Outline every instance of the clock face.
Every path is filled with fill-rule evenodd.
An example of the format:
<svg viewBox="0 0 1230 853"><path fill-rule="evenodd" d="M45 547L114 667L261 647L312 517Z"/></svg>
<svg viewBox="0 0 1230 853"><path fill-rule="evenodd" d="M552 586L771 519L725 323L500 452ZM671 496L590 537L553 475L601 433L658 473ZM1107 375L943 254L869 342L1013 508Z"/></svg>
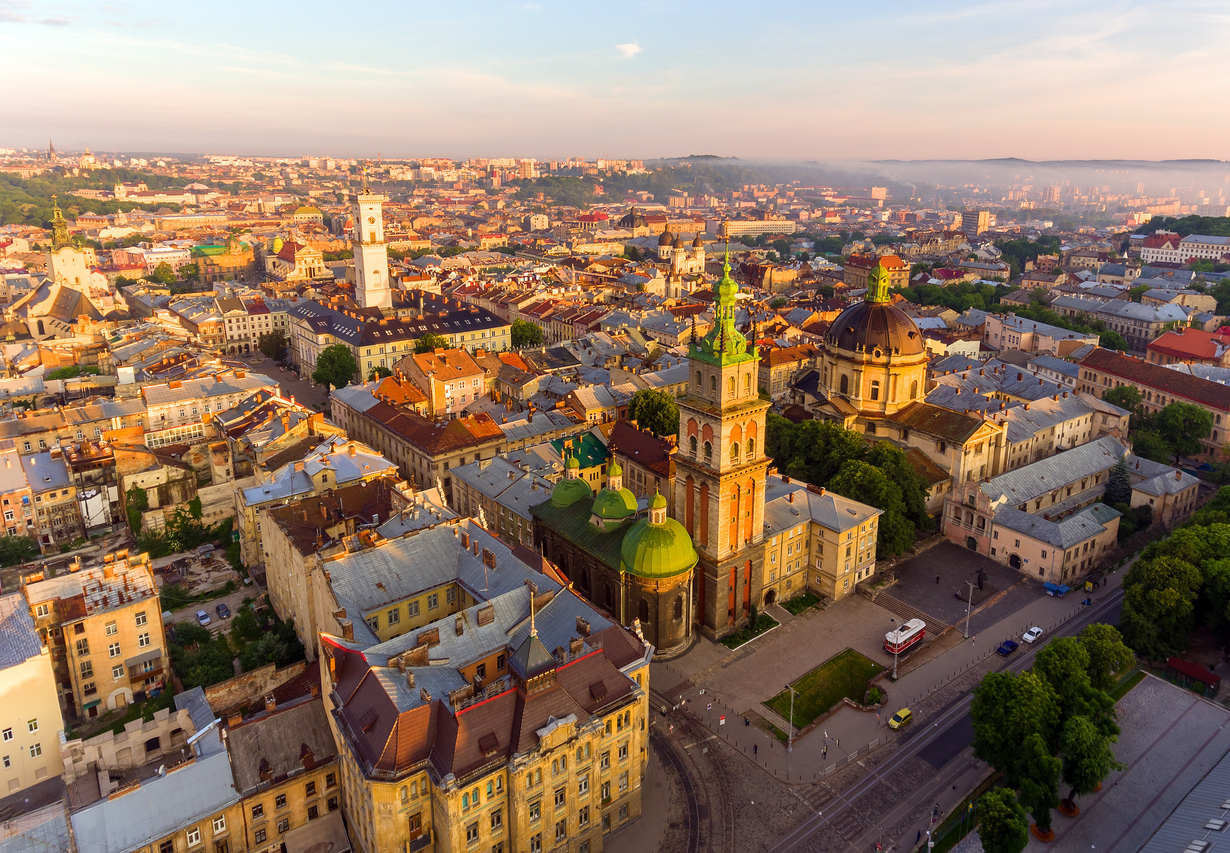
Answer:
<svg viewBox="0 0 1230 853"><path fill-rule="evenodd" d="M369 215L368 220L367 220L369 224L374 224L375 222L375 218L370 216Z"/></svg>

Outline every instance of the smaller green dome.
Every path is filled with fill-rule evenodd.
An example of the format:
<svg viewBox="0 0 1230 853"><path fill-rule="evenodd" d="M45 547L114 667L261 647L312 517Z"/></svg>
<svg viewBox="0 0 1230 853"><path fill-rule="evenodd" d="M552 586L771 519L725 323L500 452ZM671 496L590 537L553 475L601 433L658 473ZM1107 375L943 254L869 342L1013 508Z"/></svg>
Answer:
<svg viewBox="0 0 1230 853"><path fill-rule="evenodd" d="M697 565L699 557L685 528L677 520L668 518L663 524L653 524L647 519L643 519L634 524L625 536L621 546L621 570L636 576L651 579L664 579L690 571Z"/></svg>
<svg viewBox="0 0 1230 853"><path fill-rule="evenodd" d="M660 492L656 492L650 504L650 509L665 509L667 506L667 502L664 496Z"/></svg>
<svg viewBox="0 0 1230 853"><path fill-rule="evenodd" d="M580 464L578 458L575 456L570 456L567 461L566 467L570 469L580 469Z"/></svg>
<svg viewBox="0 0 1230 853"><path fill-rule="evenodd" d="M562 507L569 506L583 500L590 500L593 494L589 484L582 478L566 478L559 481L552 490L551 501L554 505Z"/></svg>
<svg viewBox="0 0 1230 853"><path fill-rule="evenodd" d="M620 520L634 516L637 511L637 500L631 491L625 488L615 491L605 487L598 494L593 503L593 513L600 518L608 520Z"/></svg>
<svg viewBox="0 0 1230 853"><path fill-rule="evenodd" d="M284 245L283 239L280 236L275 238L272 245L272 249L275 253L280 252Z"/></svg>
<svg viewBox="0 0 1230 853"><path fill-rule="evenodd" d="M608 477L618 477L622 476L622 468L616 461L612 461L607 471Z"/></svg>

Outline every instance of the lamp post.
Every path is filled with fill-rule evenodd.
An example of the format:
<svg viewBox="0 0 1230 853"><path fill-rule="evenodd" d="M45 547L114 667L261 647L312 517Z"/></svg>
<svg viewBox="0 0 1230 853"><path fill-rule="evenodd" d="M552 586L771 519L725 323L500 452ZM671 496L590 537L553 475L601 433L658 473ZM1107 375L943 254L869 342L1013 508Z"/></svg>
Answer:
<svg viewBox="0 0 1230 853"><path fill-rule="evenodd" d="M788 683L785 688L790 691L791 696L790 711L790 718L788 721L789 730L788 737L787 753L792 753L793 730L794 730L793 717L793 709L795 693L795 689Z"/></svg>
<svg viewBox="0 0 1230 853"><path fill-rule="evenodd" d="M898 665L899 645L896 641L894 644L894 666L892 678L894 682L898 679ZM892 624L896 625L895 619L891 619ZM898 639L899 641L899 634Z"/></svg>
<svg viewBox="0 0 1230 853"><path fill-rule="evenodd" d="M967 619L963 638L968 639L970 635L969 632L970 617L972 606L972 601L974 584L971 580L966 582L969 587L969 598L967 602Z"/></svg>

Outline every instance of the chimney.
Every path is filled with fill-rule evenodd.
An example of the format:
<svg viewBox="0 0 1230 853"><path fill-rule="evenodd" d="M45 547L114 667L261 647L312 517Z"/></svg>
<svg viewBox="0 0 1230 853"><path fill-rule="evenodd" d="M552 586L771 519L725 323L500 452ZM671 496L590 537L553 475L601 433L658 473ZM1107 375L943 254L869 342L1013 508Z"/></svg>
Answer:
<svg viewBox="0 0 1230 853"><path fill-rule="evenodd" d="M273 713L276 709L276 702L274 694L270 693L264 696L265 713Z"/></svg>
<svg viewBox="0 0 1230 853"><path fill-rule="evenodd" d="M580 653L583 648L583 642L581 638L577 637L571 637L569 643L569 656L574 656Z"/></svg>
<svg viewBox="0 0 1230 853"><path fill-rule="evenodd" d="M791 492L788 496L788 501L789 503L793 503L794 496L794 492Z"/></svg>
<svg viewBox="0 0 1230 853"><path fill-rule="evenodd" d="M405 671L407 687L412 689L415 685L415 676L413 671Z"/></svg>
<svg viewBox="0 0 1230 853"><path fill-rule="evenodd" d="M464 633L464 618L459 615L455 619L455 632L456 636L462 636Z"/></svg>
<svg viewBox="0 0 1230 853"><path fill-rule="evenodd" d="M461 531L460 536L463 549L469 550L470 541L469 533L465 531Z"/></svg>
<svg viewBox="0 0 1230 853"><path fill-rule="evenodd" d="M493 551L484 547L482 550L482 556L483 564L489 569L496 569L496 557Z"/></svg>
<svg viewBox="0 0 1230 853"><path fill-rule="evenodd" d="M353 641L354 637L354 628L353 623L349 620L343 620L340 624L343 638L348 641Z"/></svg>
<svg viewBox="0 0 1230 853"><path fill-rule="evenodd" d="M232 728L236 727L242 723L242 712L236 711L230 714L228 718L228 727Z"/></svg>

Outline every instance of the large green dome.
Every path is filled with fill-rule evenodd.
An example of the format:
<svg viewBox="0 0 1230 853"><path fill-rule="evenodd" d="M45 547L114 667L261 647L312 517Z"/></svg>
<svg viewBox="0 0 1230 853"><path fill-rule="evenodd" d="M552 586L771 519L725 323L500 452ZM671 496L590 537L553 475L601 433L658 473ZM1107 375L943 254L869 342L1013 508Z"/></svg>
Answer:
<svg viewBox="0 0 1230 853"><path fill-rule="evenodd" d="M643 578L660 579L672 577L693 569L698 563L698 555L684 527L676 519L668 518L662 524L653 524L647 519L642 519L632 526L624 538L621 547L621 570Z"/></svg>
<svg viewBox="0 0 1230 853"><path fill-rule="evenodd" d="M594 501L592 510L594 515L607 520L621 520L634 516L637 511L637 501L632 492L626 488L622 488L617 491L605 487L598 494Z"/></svg>
<svg viewBox="0 0 1230 853"><path fill-rule="evenodd" d="M569 506L581 500L590 500L593 494L590 485L582 478L566 478L561 480L554 486L551 496L551 502L557 506Z"/></svg>

